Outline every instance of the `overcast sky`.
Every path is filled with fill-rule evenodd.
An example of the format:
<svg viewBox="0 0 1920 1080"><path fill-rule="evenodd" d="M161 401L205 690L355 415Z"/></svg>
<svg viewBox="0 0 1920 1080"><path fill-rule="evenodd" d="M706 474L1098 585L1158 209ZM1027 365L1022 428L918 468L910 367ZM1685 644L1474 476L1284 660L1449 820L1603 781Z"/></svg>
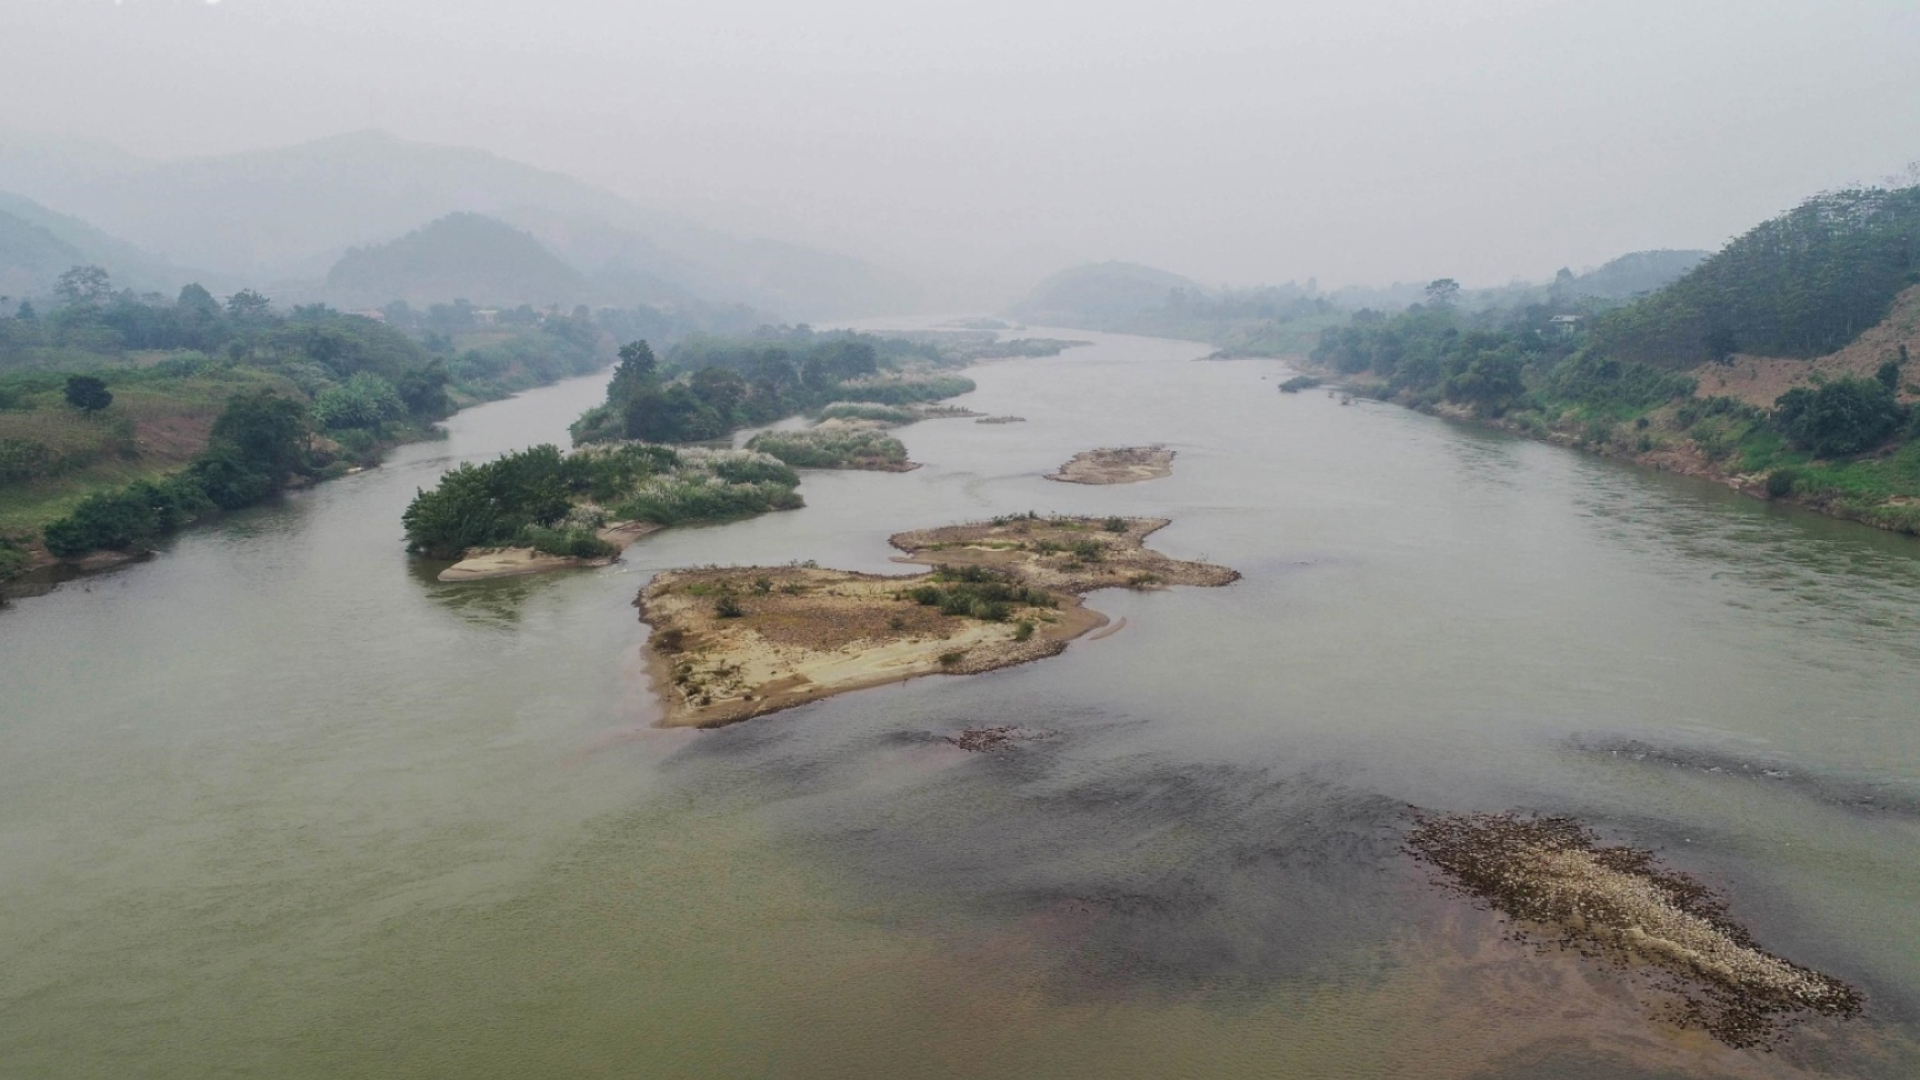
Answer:
<svg viewBox="0 0 1920 1080"><path fill-rule="evenodd" d="M7 0L0 15L0 126L102 139L157 158L216 153L375 127L420 140L472 145L597 182L639 201L743 233L771 235L869 256L921 273L940 267L1013 281L1078 261L1115 258L1151 263L1217 284L1319 278L1323 285L1455 276L1473 285L1539 277L1646 247L1711 247L1819 189L1886 176L1920 155L1920 2L1907 0L1346 0L1309 4L1269 0L969 0L936 4L897 0L123 0Z"/></svg>

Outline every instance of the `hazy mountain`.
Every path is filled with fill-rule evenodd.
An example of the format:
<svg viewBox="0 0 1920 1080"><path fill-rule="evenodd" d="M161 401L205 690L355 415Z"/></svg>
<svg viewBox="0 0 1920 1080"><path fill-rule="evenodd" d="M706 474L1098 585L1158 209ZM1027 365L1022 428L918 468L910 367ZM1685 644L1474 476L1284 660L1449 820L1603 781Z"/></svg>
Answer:
<svg viewBox="0 0 1920 1080"><path fill-rule="evenodd" d="M1567 295L1614 299L1627 299L1662 288L1679 279L1711 256L1712 252L1701 250L1651 250L1631 253L1612 260L1598 268L1572 277L1571 282L1563 286L1557 283L1555 289Z"/></svg>
<svg viewBox="0 0 1920 1080"><path fill-rule="evenodd" d="M376 245L456 211L484 214L530 229L583 275L628 282L661 296L682 292L708 300L744 302L788 318L815 318L900 310L912 296L899 280L860 260L787 244L739 239L635 205L590 184L474 149L410 143L381 133L362 132L281 148L170 162L146 162L84 143L66 157L48 144L0 134L0 189L16 190L82 218L176 262L225 270L257 282L320 278L349 248Z"/></svg>
<svg viewBox="0 0 1920 1080"><path fill-rule="evenodd" d="M1011 314L1030 323L1099 329L1130 323L1140 312L1165 307L1176 289L1197 297L1210 296L1210 290L1192 280L1170 272L1135 264L1113 261L1068 268L1045 279L1009 310Z"/></svg>
<svg viewBox="0 0 1920 1080"><path fill-rule="evenodd" d="M399 298L419 306L465 298L478 306L574 304L588 299L590 288L585 278L526 233L493 218L471 213L454 213L389 243L350 250L328 273L326 291L329 300L340 307L375 307Z"/></svg>
<svg viewBox="0 0 1920 1080"><path fill-rule="evenodd" d="M192 275L78 219L51 211L21 196L0 192L0 294L15 296L46 294L60 274L75 265L92 264L107 269L115 285L140 291L172 292Z"/></svg>

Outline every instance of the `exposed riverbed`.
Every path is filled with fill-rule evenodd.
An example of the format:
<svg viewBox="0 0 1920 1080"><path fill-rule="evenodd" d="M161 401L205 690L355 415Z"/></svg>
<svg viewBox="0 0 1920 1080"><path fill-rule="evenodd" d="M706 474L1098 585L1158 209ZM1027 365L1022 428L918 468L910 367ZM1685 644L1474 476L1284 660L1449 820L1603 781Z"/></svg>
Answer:
<svg viewBox="0 0 1920 1080"><path fill-rule="evenodd" d="M402 447L387 465L182 534L153 561L18 602L0 630L0 1076L285 1077L1592 1077L1833 1075L1904 1079L1920 1067L1920 543L1579 454L1380 405L1274 392L1287 369L1267 360L1191 363L1203 346L1103 335L1093 347L973 369L980 390L954 403L1026 424L921 423L894 431L923 468L907 474L807 472L804 510L646 537L608 568L454 585L402 554L399 513L452 464L564 436L603 381L577 380L455 416L448 441ZM655 569L788 561L893 574L891 533L1027 511L1171 518L1154 549L1243 571L1233 588L1094 594L1126 633L1077 643L1047 663L860 691L713 732L661 730L632 599ZM1496 918L1439 889L1399 850L1408 803L1441 812L1521 810L1573 816L1721 889L1760 946L1862 988L1863 1018L1813 1021L1768 1055L1651 1021L1629 973L1504 941ZM1086 447L1152 444L1178 452L1172 477L1118 488L1055 484L1041 476ZM1046 735L977 754L947 740L997 725Z"/></svg>

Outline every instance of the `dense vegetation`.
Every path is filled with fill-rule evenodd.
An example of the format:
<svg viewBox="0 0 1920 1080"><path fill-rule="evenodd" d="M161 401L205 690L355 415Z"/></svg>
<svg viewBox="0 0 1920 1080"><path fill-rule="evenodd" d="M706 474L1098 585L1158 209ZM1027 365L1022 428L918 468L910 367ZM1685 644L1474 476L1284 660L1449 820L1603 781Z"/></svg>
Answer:
<svg viewBox="0 0 1920 1080"><path fill-rule="evenodd" d="M1427 299L1394 316L1363 310L1345 326L1325 332L1312 360L1358 380L1361 389L1417 406L1455 407L1523 432L1629 456L1674 452L1681 463L1702 460L1709 474L1738 478L1775 498L1792 496L1836 513L1912 533L1920 531L1920 412L1901 403L1908 349L1889 351L1872 379L1815 372L1765 409L1726 397L1696 398L1696 379L1674 367L1722 357L1739 340L1775 353L1833 350L1850 344L1905 286L1911 190L1870 198L1861 192L1822 197L1751 233L1660 294L1585 321L1548 302L1514 309L1461 312L1450 282L1434 282Z"/></svg>
<svg viewBox="0 0 1920 1080"><path fill-rule="evenodd" d="M81 265L61 275L54 295L0 309L0 536L8 537L0 579L17 570L36 532L61 519L54 554L71 555L87 537L100 536L119 548L158 536L207 509L233 505L237 497L198 498L222 452L208 441L230 399L267 392L295 407L311 436L307 460L288 476L319 475L375 459L388 445L428 435L430 425L464 403L493 399L603 366L616 335L649 334L670 342L700 328L751 324L749 315L729 309L602 309L485 311L463 301L414 310L402 300L372 313L345 313L315 304L281 312L267 297L246 289L222 301L194 284L170 298L118 289L102 269ZM270 493L289 477L239 486ZM132 514L126 500L148 500L151 514Z"/></svg>
<svg viewBox="0 0 1920 1080"><path fill-rule="evenodd" d="M185 470L157 481L139 480L120 490L95 493L82 500L70 514L46 525L43 535L48 550L59 557L73 557L97 550L121 550L160 538L206 511L239 509L255 503L282 489L293 476L313 475L316 458L310 446L308 412L302 402L264 390L232 396L214 425L209 445Z"/></svg>
<svg viewBox="0 0 1920 1080"><path fill-rule="evenodd" d="M896 438L881 431L868 428L825 427L794 431L769 431L758 434L746 444L747 449L767 454L797 468L899 470L909 467L905 446Z"/></svg>
<svg viewBox="0 0 1920 1080"><path fill-rule="evenodd" d="M1629 306L1601 315L1594 328L1594 347L1606 356L1679 369L1739 352L1806 359L1837 350L1885 317L1895 296L1920 280L1920 187L1895 190L1851 190L1821 195L1749 231L1665 290Z"/></svg>
<svg viewBox="0 0 1920 1080"><path fill-rule="evenodd" d="M624 346L605 403L585 413L572 429L576 445L630 439L654 442L692 442L722 439L735 431L836 402L860 402L900 405L941 399L973 390L972 380L933 370L945 360L934 345L848 333L817 333L801 328L733 338L694 336L676 345L664 366L644 340Z"/></svg>
<svg viewBox="0 0 1920 1080"><path fill-rule="evenodd" d="M419 491L402 518L410 552L449 560L474 547L527 546L553 554L591 557L611 550L594 532L610 521L637 521L666 525L729 520L801 505L797 473L778 461L753 452L688 449L630 443L612 447L595 447L564 454L555 446L543 445L481 465L466 464L446 474L433 491Z"/></svg>

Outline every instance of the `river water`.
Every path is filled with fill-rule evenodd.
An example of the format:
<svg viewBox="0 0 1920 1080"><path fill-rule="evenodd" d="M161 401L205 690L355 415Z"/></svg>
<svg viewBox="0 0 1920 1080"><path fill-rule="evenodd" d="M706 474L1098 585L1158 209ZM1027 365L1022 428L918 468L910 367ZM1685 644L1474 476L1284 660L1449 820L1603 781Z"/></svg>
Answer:
<svg viewBox="0 0 1920 1080"><path fill-rule="evenodd" d="M922 469L908 474L807 474L805 510L651 537L606 570L448 587L404 557L397 518L413 493L455 463L565 436L566 423L601 396L602 379L577 380L459 414L446 441L403 447L387 465L181 535L154 562L66 586L0 614L0 1077L253 1077L1563 1077L1920 1075L1920 544L1664 476L1383 406L1276 392L1276 361L1195 362L1195 344L1075 333L1098 342L1055 358L985 364L965 405L1027 423L924 422L899 432ZM888 571L890 532L1026 510L1170 516L1154 547L1244 571L1231 588L1093 596L1125 629L1038 665L870 690L711 733L658 731L632 598L657 568L789 560ZM1397 848L1407 808L1570 812L1721 887L1761 945L1864 987L1866 1018L1811 1024L1774 1054L1730 1050L1657 1021L1636 977L1502 940L1499 922L1433 887ZM1107 489L1049 483L1039 476L1081 449L1151 442L1179 450L1172 478ZM1012 723L1054 734L1004 754L967 755L938 737L976 723Z"/></svg>

